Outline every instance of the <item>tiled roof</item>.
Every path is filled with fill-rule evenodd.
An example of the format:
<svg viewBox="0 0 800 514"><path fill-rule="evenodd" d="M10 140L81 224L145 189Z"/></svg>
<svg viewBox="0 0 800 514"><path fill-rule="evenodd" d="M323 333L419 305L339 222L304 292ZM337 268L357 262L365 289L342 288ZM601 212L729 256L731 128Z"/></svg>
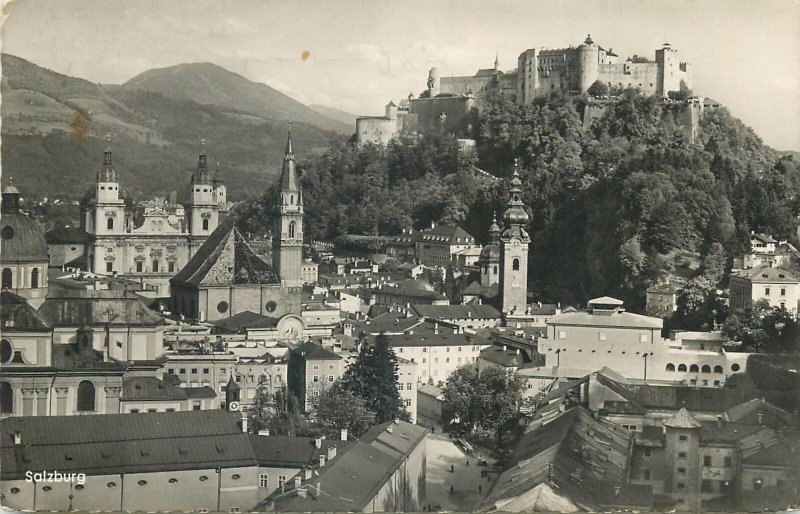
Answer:
<svg viewBox="0 0 800 514"><path fill-rule="evenodd" d="M769 266L762 266L757 268L742 270L734 275L740 278L747 279L755 283L796 283L800 280L788 271L783 269Z"/></svg>
<svg viewBox="0 0 800 514"><path fill-rule="evenodd" d="M253 466L258 464L247 436L240 430L241 415L220 410L80 416L13 417L0 420L0 461L2 468L0 475L3 479L21 479L26 471L57 470L64 472L81 472L91 475L130 473ZM21 432L22 445L14 445L14 432Z"/></svg>
<svg viewBox="0 0 800 514"><path fill-rule="evenodd" d="M411 308L420 316L433 319L501 319L501 313L494 307L490 305L439 305L415 304Z"/></svg>
<svg viewBox="0 0 800 514"><path fill-rule="evenodd" d="M187 264L170 282L177 283L183 283L198 286L223 286L243 284L276 284L280 282L271 266L255 253L235 226L231 224L222 224L214 231Z"/></svg>
<svg viewBox="0 0 800 514"><path fill-rule="evenodd" d="M791 413L772 404L760 398L754 398L748 401L743 402L730 408L726 411L727 417L730 421L737 422L749 415L756 413L768 413L779 418L786 424L796 424L798 420L793 417Z"/></svg>
<svg viewBox="0 0 800 514"><path fill-rule="evenodd" d="M353 322L353 326L358 330L364 331L366 333L372 333L376 334L381 332L394 333L404 332L418 325L423 322L417 316L406 316L397 312L386 312L373 318L366 320Z"/></svg>
<svg viewBox="0 0 800 514"><path fill-rule="evenodd" d="M86 371L90 370L105 371L115 371L121 374L126 370L126 364L112 359L105 361L103 357L103 352L95 350L90 348L80 352L76 347L70 344L53 344L51 348L52 362L52 366L57 369L64 371L77 370Z"/></svg>
<svg viewBox="0 0 800 514"><path fill-rule="evenodd" d="M445 242L451 245L475 243L475 238L459 226L447 225L439 225L433 228L421 231L421 236L420 241L428 241Z"/></svg>
<svg viewBox="0 0 800 514"><path fill-rule="evenodd" d="M283 468L302 468L319 462L319 456L327 454L328 448L333 446L337 448L337 457L341 456L354 443L346 441L322 439L320 449L316 448L315 438L280 436L270 436L250 435L250 441L260 466Z"/></svg>
<svg viewBox="0 0 800 514"><path fill-rule="evenodd" d="M122 401L141 400L185 400L189 398L216 398L216 393L209 387L205 386L201 387L183 388L179 387L170 381L160 380L154 377L135 376L123 377L123 390Z"/></svg>
<svg viewBox="0 0 800 514"><path fill-rule="evenodd" d="M164 320L160 315L149 309L138 295L126 291L104 290L51 290L46 300L38 310L49 320L53 326L78 326L87 325L91 326L104 325L108 322L112 326L124 325L151 326L162 324Z"/></svg>
<svg viewBox="0 0 800 514"><path fill-rule="evenodd" d="M466 334L461 334L445 333L443 331L438 334L433 334L429 333L421 334L387 335L389 345L393 347L409 347L413 346L417 347L440 346L469 346L474 345L487 346L491 344L490 340L477 336Z"/></svg>
<svg viewBox="0 0 800 514"><path fill-rule="evenodd" d="M673 416L663 422L664 426L672 428L691 429L701 428L701 425L695 417L691 415L687 409L683 407Z"/></svg>
<svg viewBox="0 0 800 514"><path fill-rule="evenodd" d="M46 318L27 303L26 299L8 291L2 291L0 294L0 325L2 332L33 331L50 331L51 328Z"/></svg>
<svg viewBox="0 0 800 514"><path fill-rule="evenodd" d="M481 359L506 367L518 367L527 362L530 362L530 359L526 352L520 350L515 348L502 349L504 348L496 345L481 350L480 355Z"/></svg>
<svg viewBox="0 0 800 514"><path fill-rule="evenodd" d="M313 342L307 342L291 349L291 352L307 360L339 360L342 358L335 353Z"/></svg>

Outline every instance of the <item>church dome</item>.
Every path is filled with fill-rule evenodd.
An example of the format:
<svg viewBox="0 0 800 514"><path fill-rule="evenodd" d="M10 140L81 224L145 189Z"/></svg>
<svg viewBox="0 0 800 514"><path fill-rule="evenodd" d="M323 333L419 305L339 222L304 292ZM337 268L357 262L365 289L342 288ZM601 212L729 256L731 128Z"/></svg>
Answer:
<svg viewBox="0 0 800 514"><path fill-rule="evenodd" d="M7 192L14 186L10 186L2 194L2 213L0 217L0 260L4 263L48 262L47 246L44 236L44 231L38 223L25 214L19 212L19 192Z"/></svg>
<svg viewBox="0 0 800 514"><path fill-rule="evenodd" d="M107 138L107 146L104 152L103 164L96 178L97 182L117 182L119 181L117 172L112 162L112 155L109 138Z"/></svg>

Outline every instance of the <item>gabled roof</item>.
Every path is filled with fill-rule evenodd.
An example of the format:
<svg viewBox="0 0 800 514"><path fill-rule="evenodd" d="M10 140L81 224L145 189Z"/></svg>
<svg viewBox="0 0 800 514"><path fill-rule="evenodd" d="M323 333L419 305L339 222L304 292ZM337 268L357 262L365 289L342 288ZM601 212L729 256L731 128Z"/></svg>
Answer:
<svg viewBox="0 0 800 514"><path fill-rule="evenodd" d="M86 243L88 237L85 231L79 228L71 227L57 227L45 233L45 239L48 245L51 244L78 244L78 245Z"/></svg>
<svg viewBox="0 0 800 514"><path fill-rule="evenodd" d="M756 233L751 235L751 239L756 239L762 242L767 244L778 243L778 241L766 234L760 233Z"/></svg>
<svg viewBox="0 0 800 514"><path fill-rule="evenodd" d="M81 472L90 475L104 475L128 473L256 466L257 462L247 436L240 428L241 415L220 410L101 415L83 416L13 417L0 420L0 477L7 480L23 478L26 471L56 470L63 472ZM23 445L14 445L14 432L20 432Z"/></svg>
<svg viewBox="0 0 800 514"><path fill-rule="evenodd" d="M216 394L213 389L207 386L200 387L184 388L179 387L171 381L160 380L154 377L136 376L123 377L123 388L122 401L131 401L135 400L142 401L176 400L181 401L191 398L215 398Z"/></svg>
<svg viewBox="0 0 800 514"><path fill-rule="evenodd" d="M0 326L3 332L28 331L51 331L49 323L45 317L28 304L26 299L8 291L2 291L0 294Z"/></svg>
<svg viewBox="0 0 800 514"><path fill-rule="evenodd" d="M283 468L301 468L318 463L320 455L326 455L329 447L337 447L337 457L341 456L354 442L322 439L320 449L316 448L315 439L304 437L249 435L250 441L260 466Z"/></svg>
<svg viewBox="0 0 800 514"><path fill-rule="evenodd" d="M590 305L596 304L597 305L614 305L619 306L623 305L623 301L612 297L606 296L592 299L587 303Z"/></svg>
<svg viewBox="0 0 800 514"><path fill-rule="evenodd" d="M500 346L494 345L483 349L480 353L480 359L505 367L519 367L525 363L532 361L527 353L517 348L504 348Z"/></svg>
<svg viewBox="0 0 800 514"><path fill-rule="evenodd" d="M233 224L222 224L214 231L187 264L170 282L187 284L197 286L225 286L245 284L278 284L279 280L270 265L255 253L238 230Z"/></svg>
<svg viewBox="0 0 800 514"><path fill-rule="evenodd" d="M791 413L772 404L760 398L755 398L729 408L726 412L728 419L733 422L738 422L752 414L765 413L769 413L774 416L780 418L785 424L796 424L797 420L793 417Z"/></svg>
<svg viewBox="0 0 800 514"><path fill-rule="evenodd" d="M701 428L701 425L695 417L683 406L675 415L663 422L664 426L672 428L689 429L696 429Z"/></svg>
<svg viewBox="0 0 800 514"><path fill-rule="evenodd" d="M52 362L52 366L58 370L67 371L79 370L84 371L99 371L116 372L121 374L125 371L126 367L124 363L111 359L107 361L103 358L103 353L93 349L88 349L84 351L80 351L70 344L53 344L51 348Z"/></svg>
<svg viewBox="0 0 800 514"><path fill-rule="evenodd" d="M449 225L439 225L432 228L421 231L421 236L420 241L424 241L443 242L451 245L475 243L475 238L459 226Z"/></svg>

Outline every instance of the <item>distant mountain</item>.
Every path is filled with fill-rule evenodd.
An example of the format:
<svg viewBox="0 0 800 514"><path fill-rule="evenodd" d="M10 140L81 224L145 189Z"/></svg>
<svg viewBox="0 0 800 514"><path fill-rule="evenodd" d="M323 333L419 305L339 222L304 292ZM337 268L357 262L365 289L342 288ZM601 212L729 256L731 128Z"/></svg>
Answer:
<svg viewBox="0 0 800 514"><path fill-rule="evenodd" d="M101 85L48 70L15 56L2 54L2 96L2 168L4 177L13 176L17 185L28 195L77 197L90 187L101 162L106 134L111 136L115 164L120 174L122 186L133 193L151 195L186 190L191 171L195 168L201 139L205 138L209 162L221 161L221 175L226 182L233 201L263 191L279 174L287 130L286 113L275 111L272 118L260 112L246 112L226 106L204 104L159 93L113 85ZM293 134L295 153L299 159L325 149L337 135L294 116ZM291 110L292 100L277 92L272 105ZM306 107L306 119L327 120ZM225 89L232 78L220 85L206 84L207 90Z"/></svg>
<svg viewBox="0 0 800 514"><path fill-rule="evenodd" d="M800 162L800 151L788 150L775 150L775 151L780 157L788 156L792 157L794 161Z"/></svg>
<svg viewBox="0 0 800 514"><path fill-rule="evenodd" d="M355 124L357 116L354 114L330 107L316 104L309 105L309 107L318 113L351 127L351 132L355 132Z"/></svg>
<svg viewBox="0 0 800 514"><path fill-rule="evenodd" d="M253 82L242 76L210 63L191 63L145 71L121 85L126 89L136 89L159 93L170 97L193 101L201 104L220 106L263 117L278 120L289 120L311 124L323 129L346 134L354 133L355 126L340 122L316 111L265 84Z"/></svg>

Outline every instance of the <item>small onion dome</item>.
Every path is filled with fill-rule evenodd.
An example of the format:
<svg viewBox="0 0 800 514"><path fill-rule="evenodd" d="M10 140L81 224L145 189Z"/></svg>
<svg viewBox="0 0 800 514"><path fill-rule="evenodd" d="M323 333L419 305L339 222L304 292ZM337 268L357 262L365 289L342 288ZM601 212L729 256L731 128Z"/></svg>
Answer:
<svg viewBox="0 0 800 514"><path fill-rule="evenodd" d="M522 183L519 177L518 168L518 159L515 166L511 182L511 199L509 203L509 207L504 214L504 220L507 225L526 225L530 218L524 207L524 204L521 197L522 193Z"/></svg>
<svg viewBox="0 0 800 514"><path fill-rule="evenodd" d="M97 182L118 182L118 174L112 163L112 153L110 143L110 137L106 137L107 145L104 153L103 164L97 175Z"/></svg>
<svg viewBox="0 0 800 514"><path fill-rule="evenodd" d="M500 252L498 244L489 244L484 246L481 252L480 257L480 261L499 261L500 257Z"/></svg>
<svg viewBox="0 0 800 514"><path fill-rule="evenodd" d="M213 173L207 168L207 158L205 150L205 142L204 139L201 143L202 148L198 160L198 166L192 177L191 184L212 184L214 180Z"/></svg>

